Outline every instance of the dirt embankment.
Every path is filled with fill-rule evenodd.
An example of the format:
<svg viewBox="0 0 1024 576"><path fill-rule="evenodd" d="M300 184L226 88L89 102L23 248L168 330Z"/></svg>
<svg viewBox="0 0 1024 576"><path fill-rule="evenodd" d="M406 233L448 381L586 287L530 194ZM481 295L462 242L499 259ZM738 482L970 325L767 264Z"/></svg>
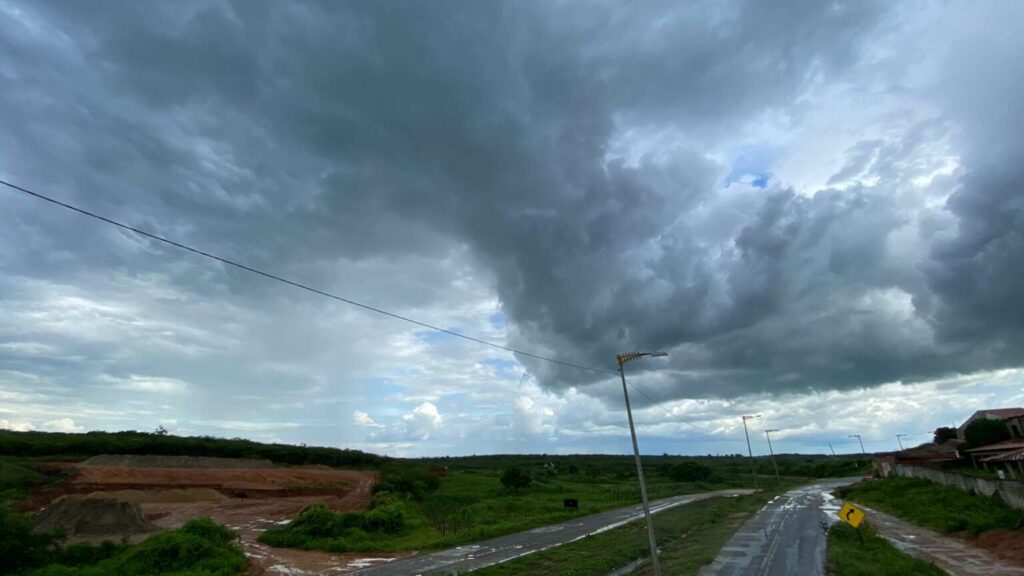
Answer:
<svg viewBox="0 0 1024 576"><path fill-rule="evenodd" d="M35 530L42 531L62 530L70 537L107 536L111 535L128 536L154 531L159 529L145 518L142 509L138 504L110 498L63 497L38 513L34 518Z"/></svg>
<svg viewBox="0 0 1024 576"><path fill-rule="evenodd" d="M1024 568L1024 527L1016 530L992 530L983 533L976 538L966 538L973 544L987 550L996 556L1015 566Z"/></svg>
<svg viewBox="0 0 1024 576"><path fill-rule="evenodd" d="M289 522L306 506L319 501L337 512L363 510L369 505L379 472L340 470L323 467L267 467L258 461L226 462L222 459L182 459L178 457L105 456L93 458L74 467L72 478L63 484L34 494L35 509L48 504L36 517L40 526L63 526L80 539L98 540L101 535L117 540L124 535L142 538L147 531L180 527L191 518L208 517L239 531L242 546L252 565L251 574L337 574L350 572L367 559L359 559L359 555L272 548L258 542L259 535L267 528Z"/></svg>

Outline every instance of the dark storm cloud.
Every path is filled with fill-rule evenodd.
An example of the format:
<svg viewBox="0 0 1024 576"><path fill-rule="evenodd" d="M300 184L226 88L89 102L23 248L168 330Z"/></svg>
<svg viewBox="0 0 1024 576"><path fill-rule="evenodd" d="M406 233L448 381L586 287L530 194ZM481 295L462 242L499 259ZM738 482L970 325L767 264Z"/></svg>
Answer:
<svg viewBox="0 0 1024 576"><path fill-rule="evenodd" d="M458 2L292 3L63 4L25 7L44 28L0 36L16 62L0 68L6 80L0 94L5 113L4 171L142 225L246 261L315 281L337 280L336 263L405 255L439 258L461 244L492 275L516 346L585 364L607 366L614 352L640 347L673 348L671 366L688 387L665 383L660 395L737 394L745 391L857 386L1014 364L1019 361L1021 262L1019 177L1003 159L974 167L948 205L961 224L957 236L936 246L924 269L892 252L892 235L916 208L896 201L897 186L829 188L808 199L781 186L735 191L735 206L722 199L721 178L731 169L704 154L768 111L799 116L806 87L843 76L855 64L885 15L880 3L615 4ZM829 185L867 174L896 175L921 142L913 138L897 147L862 141ZM667 154L649 154L634 162L614 157L614 146L645 130L673 130L682 142ZM267 298L261 286L214 269L201 276L181 268L174 285L202 293L223 282L239 297ZM591 382L593 375L522 360L549 388ZM72 266L125 266L101 244ZM40 262L15 263L26 275L43 274ZM40 252L54 240L35 232ZM169 263L178 255L147 246Z"/></svg>

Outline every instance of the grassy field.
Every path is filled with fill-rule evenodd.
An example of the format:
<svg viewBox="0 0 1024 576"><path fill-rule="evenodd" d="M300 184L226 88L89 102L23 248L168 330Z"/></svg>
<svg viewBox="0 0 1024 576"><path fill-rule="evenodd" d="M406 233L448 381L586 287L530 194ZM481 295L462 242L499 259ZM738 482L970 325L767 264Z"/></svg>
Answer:
<svg viewBox="0 0 1024 576"><path fill-rule="evenodd" d="M621 475L612 468L597 472L576 468L574 473L566 471L553 474L531 470L533 479L528 487L515 491L505 488L500 481L501 469L476 468L450 471L435 490L400 503L403 516L401 529L367 534L360 519L350 514L308 514L289 525L267 531L260 540L270 545L339 551L423 550L449 547L565 521L577 516L595 513L637 503L641 500L635 482L628 472ZM704 481L676 482L655 472L649 475L649 491L652 499L747 485L742 477L714 475ZM566 511L563 501L568 498L576 499L580 505L578 511ZM763 478L763 485L774 485L775 479Z"/></svg>
<svg viewBox="0 0 1024 576"><path fill-rule="evenodd" d="M1016 528L1022 516L1020 512L996 500L978 495L970 495L958 488L936 484L923 479L891 478L869 481L856 484L839 491L841 498L864 504L921 526L945 533L968 531L976 535L987 530Z"/></svg>
<svg viewBox="0 0 1024 576"><path fill-rule="evenodd" d="M684 576L696 574L700 567L710 563L742 522L785 488L780 488L737 498L714 498L685 505L655 515L655 528L661 555L663 573ZM528 575L603 576L638 559L650 558L645 523L637 522L625 526L568 544L474 572L482 576ZM633 574L646 574L650 563L645 560Z"/></svg>
<svg viewBox="0 0 1024 576"><path fill-rule="evenodd" d="M299 517L291 524L267 531L260 540L270 545L314 549L367 552L440 549L565 521L579 515L591 514L640 502L635 476L635 464L629 456L586 455L566 456L528 455L497 455L395 462L386 466L380 487L400 497L401 527L394 530L367 529L365 518L350 514L335 514L320 510ZM749 471L750 460L735 456L713 457L644 456L649 493L652 499L721 489L753 486ZM866 461L854 458L840 459L809 456L788 456L779 468L815 471L827 475L847 475L862 471ZM447 470L438 485L424 490L421 481L401 479L408 471L428 468ZM528 487L512 491L500 482L504 470L515 467L532 478ZM571 512L564 509L564 499L577 499L580 509ZM771 488L777 483L773 475L760 477L761 486ZM796 479L784 477L783 482L790 484ZM424 479L422 472L414 472Z"/></svg>
<svg viewBox="0 0 1024 576"><path fill-rule="evenodd" d="M899 551L878 535L865 524L860 527L863 542L858 538L856 530L845 524L837 524L830 529L828 537L827 569L830 576L946 576L947 573L932 564L911 557Z"/></svg>

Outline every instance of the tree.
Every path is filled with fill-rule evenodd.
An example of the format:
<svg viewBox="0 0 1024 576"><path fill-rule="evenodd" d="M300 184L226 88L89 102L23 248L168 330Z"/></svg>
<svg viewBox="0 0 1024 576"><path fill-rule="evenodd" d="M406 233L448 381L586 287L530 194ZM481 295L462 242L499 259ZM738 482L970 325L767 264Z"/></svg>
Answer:
<svg viewBox="0 0 1024 576"><path fill-rule="evenodd" d="M526 487L532 482L532 478L526 473L515 467L508 467L501 476L501 482L505 488L517 492L522 488Z"/></svg>
<svg viewBox="0 0 1024 576"><path fill-rule="evenodd" d="M965 438L967 448L974 448L1000 442L1012 438L1008 426L1001 420L979 418L970 423L965 430Z"/></svg>
<svg viewBox="0 0 1024 576"><path fill-rule="evenodd" d="M957 429L950 427L939 427L934 432L934 444L942 444L949 440L956 439L957 437Z"/></svg>
<svg viewBox="0 0 1024 576"><path fill-rule="evenodd" d="M670 479L677 482L700 481L704 481L709 479L714 472L711 468L698 462L690 461L685 461L671 466L667 471Z"/></svg>

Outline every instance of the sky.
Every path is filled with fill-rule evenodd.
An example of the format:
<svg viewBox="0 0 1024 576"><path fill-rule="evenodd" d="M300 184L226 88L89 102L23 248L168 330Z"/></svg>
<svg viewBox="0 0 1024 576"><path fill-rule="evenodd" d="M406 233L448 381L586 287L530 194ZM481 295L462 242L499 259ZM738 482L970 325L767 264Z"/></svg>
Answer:
<svg viewBox="0 0 1024 576"><path fill-rule="evenodd" d="M396 456L514 453L628 453L631 449L614 354L638 349L670 352L626 365L642 452L677 454L746 452L742 414L763 414L749 423L754 454L766 454L765 428L780 452L856 453L858 433L869 452L927 441L933 428L960 423L976 409L1024 405L1024 141L1022 2L585 2L545 1L311 2L0 2L0 178L141 229L340 296L514 349L604 371L583 370L465 341L263 278L90 219L6 188L0 189L0 427L18 430L155 430L352 448Z"/></svg>

